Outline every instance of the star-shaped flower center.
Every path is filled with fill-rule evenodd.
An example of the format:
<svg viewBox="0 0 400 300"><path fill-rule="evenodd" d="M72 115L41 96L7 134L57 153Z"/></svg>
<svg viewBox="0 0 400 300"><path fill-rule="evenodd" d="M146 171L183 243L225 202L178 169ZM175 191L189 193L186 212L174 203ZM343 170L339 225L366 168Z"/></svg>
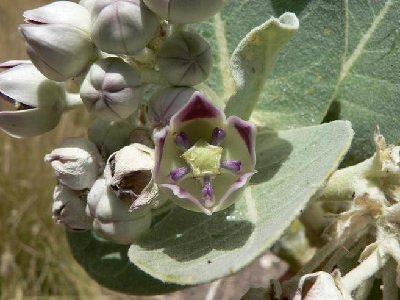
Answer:
<svg viewBox="0 0 400 300"><path fill-rule="evenodd" d="M223 149L222 147L209 144L209 143L203 140L199 140L189 149L182 154L181 156L187 163L191 168L193 177L197 177L212 176L220 174L221 160Z"/></svg>

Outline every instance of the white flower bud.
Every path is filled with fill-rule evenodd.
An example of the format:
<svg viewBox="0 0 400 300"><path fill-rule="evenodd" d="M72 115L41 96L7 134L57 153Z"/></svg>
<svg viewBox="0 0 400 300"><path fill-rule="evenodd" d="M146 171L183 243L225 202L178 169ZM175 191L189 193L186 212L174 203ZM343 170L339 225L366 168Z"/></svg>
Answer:
<svg viewBox="0 0 400 300"><path fill-rule="evenodd" d="M84 193L71 190L71 189L61 184L57 184L54 190L53 197L53 202L52 209L53 219L56 223L63 224L67 229L74 230L84 230L91 229L92 225L92 219L85 213L86 203L86 196Z"/></svg>
<svg viewBox="0 0 400 300"><path fill-rule="evenodd" d="M82 100L88 111L94 113L99 117L107 121L120 121L132 115L138 108L141 98L141 90L140 75L131 67L120 58L110 57L99 61L92 65L81 87L80 92Z"/></svg>
<svg viewBox="0 0 400 300"><path fill-rule="evenodd" d="M74 190L83 190L91 187L99 175L101 168L101 158L95 145L89 141L83 138L68 138L57 148L45 156L44 160L50 162L55 172L58 181L63 184Z"/></svg>
<svg viewBox="0 0 400 300"><path fill-rule="evenodd" d="M149 206L136 211L130 212L130 202L120 200L111 190L106 184L104 178L99 178L92 187L88 195L88 205L86 211L87 214L94 218L93 225L94 232L104 238L120 244L131 244L139 237L150 228L151 222L151 210Z"/></svg>
<svg viewBox="0 0 400 300"><path fill-rule="evenodd" d="M95 44L104 52L115 54L124 54L131 55L136 53L143 49L148 44L155 34L159 25L159 21L156 15L152 12L139 0L97 0L94 6L92 14L93 18L92 37Z"/></svg>
<svg viewBox="0 0 400 300"><path fill-rule="evenodd" d="M96 3L96 0L81 0L80 2L79 0L79 5L83 6L84 7L91 13L93 11L95 3Z"/></svg>
<svg viewBox="0 0 400 300"><path fill-rule="evenodd" d="M95 48L90 39L90 14L85 8L75 3L68 1L58 1L36 9L25 11L24 16L28 24L21 25L19 29L26 42L27 52L34 65L47 77L56 81L64 81L68 79L79 75L83 73L95 55Z"/></svg>
<svg viewBox="0 0 400 300"><path fill-rule="evenodd" d="M157 54L156 60L161 72L170 84L178 86L192 86L200 83L207 79L211 71L212 65L212 55L210 46L206 40L196 33L190 32L184 32L176 32L167 39Z"/></svg>
<svg viewBox="0 0 400 300"><path fill-rule="evenodd" d="M196 90L192 88L188 87L165 87L161 88L154 93L149 102L149 110L148 112L150 121L154 127L159 128L164 127L169 124L171 117L179 110L189 101L193 94Z"/></svg>
<svg viewBox="0 0 400 300"><path fill-rule="evenodd" d="M106 182L120 199L131 203L131 210L136 210L151 205L153 208L161 206L166 200L163 195L159 195L158 190L152 179L152 171L154 167L154 150L144 145L138 143L134 143L121 149L117 152L111 155L105 168L104 175Z"/></svg>
<svg viewBox="0 0 400 300"><path fill-rule="evenodd" d="M58 83L50 80L43 76L30 62L11 61L1 64L0 67L9 68L0 74L0 99L9 102L14 105L15 109L10 111L4 110L0 111L0 129L14 137L31 137L39 135L51 130L58 124L64 109L64 104L66 97L66 90Z"/></svg>
<svg viewBox="0 0 400 300"><path fill-rule="evenodd" d="M202 21L212 16L218 12L223 6L225 1L223 0L190 0L192 1L184 0L144 0L145 4L154 12L161 17L173 23L193 23Z"/></svg>

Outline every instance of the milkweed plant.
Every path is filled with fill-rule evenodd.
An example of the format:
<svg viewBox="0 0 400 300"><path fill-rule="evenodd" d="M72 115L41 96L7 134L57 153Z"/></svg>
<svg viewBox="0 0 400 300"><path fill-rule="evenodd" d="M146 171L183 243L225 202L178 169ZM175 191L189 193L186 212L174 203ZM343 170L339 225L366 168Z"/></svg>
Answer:
<svg viewBox="0 0 400 300"><path fill-rule="evenodd" d="M73 256L92 278L107 288L133 295L163 294L210 281L238 272L269 248L288 262L293 277L280 281L266 282L264 288L250 290L242 299L364 299L372 297L397 300L400 283L400 156L398 118L400 114L399 37L400 0L381 1L165 0L83 0L78 2L58 1L24 12L25 23L19 27L30 60L11 60L0 64L0 98L11 105L0 111L0 129L15 138L28 138L40 135L55 128L64 114L73 109L86 109L93 117L86 137L68 137L43 159L54 171L56 181L51 206L54 222L65 227Z"/></svg>

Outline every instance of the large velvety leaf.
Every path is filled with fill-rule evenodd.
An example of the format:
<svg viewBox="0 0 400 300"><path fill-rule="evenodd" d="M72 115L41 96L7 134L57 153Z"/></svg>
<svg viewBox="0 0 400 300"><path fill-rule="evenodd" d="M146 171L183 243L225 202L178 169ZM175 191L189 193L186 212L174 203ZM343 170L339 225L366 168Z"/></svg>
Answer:
<svg viewBox="0 0 400 300"><path fill-rule="evenodd" d="M231 63L231 71L235 84L235 91L227 103L225 110L227 115L235 115L244 119L248 119L258 101L265 84L267 75L271 72L275 64L278 54L281 49L290 39L298 29L299 23L297 17L292 13L285 13L278 18L272 18L260 26L253 29L241 42L236 49L232 56Z"/></svg>
<svg viewBox="0 0 400 300"><path fill-rule="evenodd" d="M177 208L163 219L136 244L132 245L129 250L129 258L137 266L154 277L163 281L181 284L196 284L213 280L236 272L251 262L275 241L304 207L309 199L325 182L330 174L335 170L350 146L353 133L349 122L338 121L327 124L285 131L274 132L267 130L260 130L257 140L257 173L239 201L231 208L211 216L191 212Z"/></svg>
<svg viewBox="0 0 400 300"><path fill-rule="evenodd" d="M183 286L167 284L153 278L140 270L130 262L127 256L128 246L115 244L98 238L90 231L85 232L68 232L67 235L71 250L75 258L78 262L86 271L90 276L100 284L108 288L119 292L138 295L156 295L170 292L184 288Z"/></svg>
<svg viewBox="0 0 400 300"><path fill-rule="evenodd" d="M333 106L331 118L350 119L355 129L355 136L350 159L354 161L360 161L372 155L374 151L373 134L376 125L379 124L382 132L390 143L398 143L400 139L399 119L400 113L400 77L399 73L400 67L400 0L376 1L353 0L344 2L347 4L345 11L346 21L346 34L344 60L338 89Z"/></svg>
<svg viewBox="0 0 400 300"><path fill-rule="evenodd" d="M300 21L300 28L298 32L281 51L274 69L261 93L261 99L252 117L257 124L276 129L285 129L320 123L323 119L330 105L340 72L342 56L344 47L344 1L294 0L228 0L224 9L210 21L196 26L199 31L211 42L215 61L213 72L207 83L226 101L234 92L236 88L235 83L230 73L230 57L242 39L254 28L261 25L272 16L278 16L287 11L295 13ZM261 56L253 59L262 63L265 59ZM254 76L266 77L264 73L255 73Z"/></svg>

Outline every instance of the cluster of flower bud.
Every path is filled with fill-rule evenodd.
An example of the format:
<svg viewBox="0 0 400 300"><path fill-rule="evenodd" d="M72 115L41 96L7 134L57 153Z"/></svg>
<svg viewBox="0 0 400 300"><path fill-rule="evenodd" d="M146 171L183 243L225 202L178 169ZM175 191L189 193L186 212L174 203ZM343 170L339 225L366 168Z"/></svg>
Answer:
<svg viewBox="0 0 400 300"><path fill-rule="evenodd" d="M0 128L9 134L18 137L28 137L41 134L54 128L65 110L82 102L89 112L108 122L121 121L133 115L138 110L143 99L143 86L141 70L135 63L135 57L146 53L153 56L151 60L153 72L159 72L170 87L161 86L152 98L151 103L152 107L170 107L166 103L175 102L164 117L162 112L152 111L152 116L156 116L152 127L165 126L174 112L189 100L194 91L191 87L203 82L210 75L212 64L211 48L207 41L195 32L165 29L164 26L197 22L210 18L222 8L224 0L213 1L203 0L189 2L180 0L147 1L137 0L81 0L78 4L71 1L58 1L24 12L25 24L20 25L19 30L25 42L27 53L31 61L7 63L0 66L14 69L0 74L0 95L6 100L15 104L17 112L0 112ZM71 79L82 82L80 93L75 95L71 105L64 87L56 82L64 82ZM152 44L157 39L162 42Z"/></svg>
<svg viewBox="0 0 400 300"><path fill-rule="evenodd" d="M196 86L206 80L212 69L212 53L209 43L198 34L175 25L197 22L209 18L222 8L224 0L202 0L194 1L172 0L81 0L79 4L69 1L58 1L23 13L26 23L19 28L26 43L26 49L31 61L11 61L0 65L5 71L0 74L0 97L11 104L10 111L0 111L0 129L15 137L30 137L49 131L57 125L63 112L80 104L96 117L88 132L89 140L82 138L69 138L44 158L54 170L57 180L53 196L53 219L71 230L92 230L102 237L120 244L130 244L149 229L152 221L152 211L164 205L168 198L184 208L209 214L226 208L236 200L254 172L255 158L255 126L234 116L226 119L222 111L196 90ZM69 93L64 82L71 79L80 84L79 93ZM148 72L156 76L157 82L146 81ZM140 59L149 54L152 59Z"/></svg>
<svg viewBox="0 0 400 300"><path fill-rule="evenodd" d="M154 167L154 150L144 145L135 143L125 147L111 155L105 167L102 157L93 143L83 138L68 138L60 146L45 156L45 161L49 161L54 171L58 182L53 193L53 218L55 222L62 224L69 230L85 230L92 229L98 235L104 238L120 244L127 244L131 243L148 230L151 224L152 216L151 210L162 206L166 199L158 191L157 187L152 179L152 171Z"/></svg>

